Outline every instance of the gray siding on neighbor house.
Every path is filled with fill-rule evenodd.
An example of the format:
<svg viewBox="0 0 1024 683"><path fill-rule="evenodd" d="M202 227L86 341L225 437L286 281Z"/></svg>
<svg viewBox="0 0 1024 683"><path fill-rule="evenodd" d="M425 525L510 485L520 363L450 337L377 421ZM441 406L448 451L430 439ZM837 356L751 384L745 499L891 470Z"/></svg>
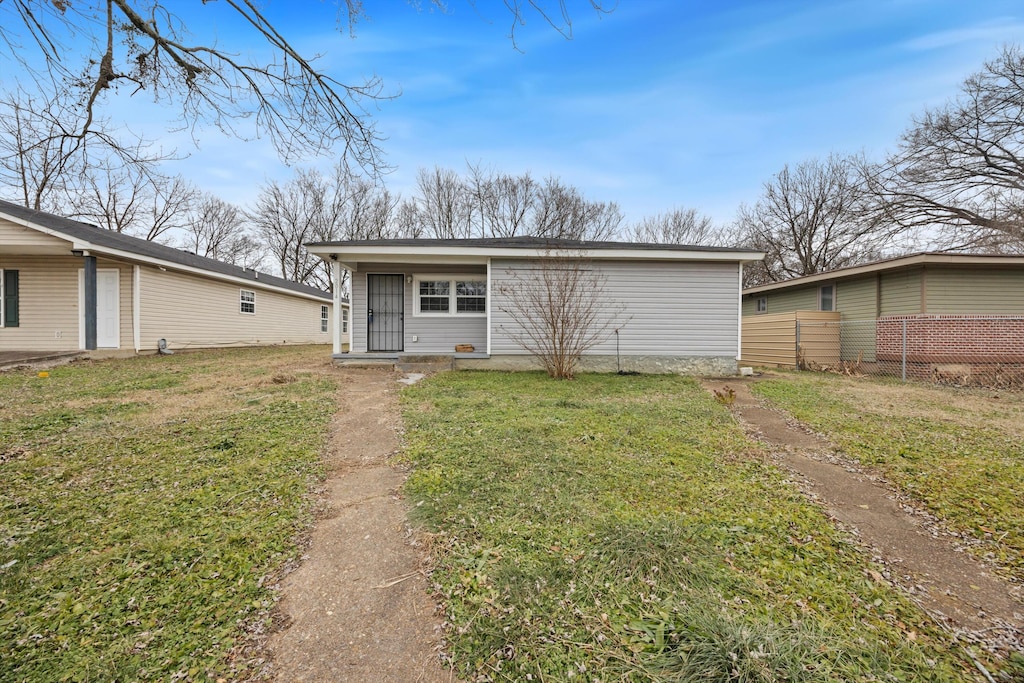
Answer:
<svg viewBox="0 0 1024 683"><path fill-rule="evenodd" d="M404 285L403 347L404 353L453 353L457 344L472 344L478 352L486 352L487 316L418 316L414 312L413 288L407 281ZM367 352L367 274L401 274L405 280L411 276L428 274L449 275L486 275L485 265L434 265L390 263L360 263L358 271L351 274L351 351L356 352Z"/></svg>
<svg viewBox="0 0 1024 683"><path fill-rule="evenodd" d="M739 265L733 262L602 261L594 261L587 265L604 278L602 295L605 302L600 319L620 328L619 341L621 354L625 356L725 357L735 358L738 353L739 291ZM513 272L526 276L538 267L536 261L496 259L491 262L491 354L526 354L510 333L516 326L508 312L513 305L516 282ZM590 354L616 355L615 334L609 334L607 339L590 350Z"/></svg>
<svg viewBox="0 0 1024 683"><path fill-rule="evenodd" d="M927 313L968 314L1024 314L1024 268L1010 269L987 268L982 266L968 267L927 267L925 281Z"/></svg>

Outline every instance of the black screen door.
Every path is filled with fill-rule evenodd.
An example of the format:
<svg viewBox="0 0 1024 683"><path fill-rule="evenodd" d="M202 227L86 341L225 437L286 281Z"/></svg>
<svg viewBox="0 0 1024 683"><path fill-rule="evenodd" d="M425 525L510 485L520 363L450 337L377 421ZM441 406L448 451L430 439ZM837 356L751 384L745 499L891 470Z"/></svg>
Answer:
<svg viewBox="0 0 1024 683"><path fill-rule="evenodd" d="M368 274L367 279L367 295L368 307L367 316L368 352L404 351L404 275L380 275Z"/></svg>

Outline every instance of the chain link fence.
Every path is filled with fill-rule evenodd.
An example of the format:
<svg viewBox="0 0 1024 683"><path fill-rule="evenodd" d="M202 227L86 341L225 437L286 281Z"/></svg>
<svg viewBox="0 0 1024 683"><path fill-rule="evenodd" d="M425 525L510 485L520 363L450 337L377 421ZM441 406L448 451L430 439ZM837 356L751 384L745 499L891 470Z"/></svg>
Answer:
<svg viewBox="0 0 1024 683"><path fill-rule="evenodd" d="M885 316L870 320L818 321L796 321L796 339L797 367L802 370L838 372L849 375L877 375L956 386L1024 389L1024 316L1008 315L979 316L975 315L909 315Z"/></svg>

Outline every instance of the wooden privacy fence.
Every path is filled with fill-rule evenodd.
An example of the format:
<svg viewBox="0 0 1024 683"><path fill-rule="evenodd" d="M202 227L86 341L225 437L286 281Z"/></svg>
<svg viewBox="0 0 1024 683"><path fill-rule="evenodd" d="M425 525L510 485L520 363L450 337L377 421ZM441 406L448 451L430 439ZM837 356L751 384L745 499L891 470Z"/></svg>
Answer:
<svg viewBox="0 0 1024 683"><path fill-rule="evenodd" d="M796 368L799 360L801 364L834 365L840 361L840 326L820 324L840 321L840 312L796 311L784 313L747 316L742 318L741 363L752 365L765 365ZM798 337L798 322L819 323L814 325L805 325L800 328Z"/></svg>

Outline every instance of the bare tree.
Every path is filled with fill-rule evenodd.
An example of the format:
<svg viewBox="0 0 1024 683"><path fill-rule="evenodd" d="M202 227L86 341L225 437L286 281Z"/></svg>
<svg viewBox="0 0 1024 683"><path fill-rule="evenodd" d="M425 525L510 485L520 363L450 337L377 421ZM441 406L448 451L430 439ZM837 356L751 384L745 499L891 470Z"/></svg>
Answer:
<svg viewBox="0 0 1024 683"><path fill-rule="evenodd" d="M479 164L475 165L469 164L468 169L468 178L466 182L466 192L475 209L473 213L477 222L472 232L482 237L510 237L526 234L528 227L528 219L536 201L536 184L528 172L518 176L493 172L485 169Z"/></svg>
<svg viewBox="0 0 1024 683"><path fill-rule="evenodd" d="M497 288L506 304L499 309L511 319L511 326L505 331L514 342L537 359L551 377L558 379L573 379L583 353L609 338L614 331L615 318L621 311L614 311L605 293L605 278L583 254L566 254L549 251L538 260L534 268L510 270L506 273L507 279Z"/></svg>
<svg viewBox="0 0 1024 683"><path fill-rule="evenodd" d="M324 217L325 196L328 192L327 183L322 175L316 171L299 169L293 179L283 184L273 181L262 188L249 217L262 241L266 244L270 257L274 260L280 275L287 279L329 289L330 275L323 261L310 255L304 248L304 243L329 240L334 237L332 224Z"/></svg>
<svg viewBox="0 0 1024 683"><path fill-rule="evenodd" d="M132 95L142 92L176 112L178 126L189 131L205 123L240 137L267 136L285 161L340 147L346 160L374 175L381 167L377 139L365 106L384 97L381 81L374 77L356 85L342 83L316 67L317 55L303 55L270 20L256 0L228 0L195 6L206 21L187 22L174 12L173 3L157 0L13 0L0 3L0 45L6 45L9 68L31 76L41 89L73 93L81 106L82 118L72 135L83 139L95 128L108 93L119 88ZM568 37L572 31L567 2L517 1L504 3L512 18L512 36L533 12ZM336 22L351 31L366 12L359 0L337 3ZM255 133L239 128L240 121L255 124ZM238 44L222 41L222 36L237 36ZM260 62L240 54L266 55ZM597 0L587 3L600 11L606 11ZM442 0L431 0L431 4L443 10ZM219 34L206 27L221 26Z"/></svg>
<svg viewBox="0 0 1024 683"><path fill-rule="evenodd" d="M897 230L886 224L872 209L859 169L861 162L856 158L833 154L823 161L815 160L804 162L792 169L787 165L764 185L762 196L754 206L741 205L737 221L737 230L743 245L767 252L762 264L745 269L749 285L777 281L843 267L875 258L885 249L892 248L892 239Z"/></svg>
<svg viewBox="0 0 1024 683"><path fill-rule="evenodd" d="M298 169L293 179L285 183L272 182L262 188L249 218L283 277L327 290L331 288L330 272L326 262L310 255L304 247L305 243L345 239L373 239L390 237L394 234L392 216L398 200L385 189L351 175L343 163L339 163L328 176L314 169Z"/></svg>
<svg viewBox="0 0 1024 683"><path fill-rule="evenodd" d="M867 177L888 218L902 226L940 228L939 241L944 248L1024 251L1024 52L1018 47L1007 47L996 59L985 64L983 69L965 80L958 99L942 107L925 112L903 136L899 150Z"/></svg>
<svg viewBox="0 0 1024 683"><path fill-rule="evenodd" d="M182 248L195 254L245 268L256 269L260 266L263 258L262 246L248 233L245 212L237 206L209 193L203 193L195 207L190 213L189 221L182 231L186 236L182 242Z"/></svg>
<svg viewBox="0 0 1024 683"><path fill-rule="evenodd" d="M417 177L417 186L420 215L428 236L439 239L467 238L473 236L470 218L471 207L466 187L463 181L455 171L434 166L431 170L420 168Z"/></svg>
<svg viewBox="0 0 1024 683"><path fill-rule="evenodd" d="M462 177L455 171L438 167L429 170L421 168L418 174L415 212L411 207L402 207L403 228L399 232L440 239L455 239L475 237L499 237L532 236L544 239L607 240L615 236L622 221L622 215L616 203L587 200L577 188L552 177L539 184L527 173L518 176L494 172L469 163L467 177Z"/></svg>
<svg viewBox="0 0 1024 683"><path fill-rule="evenodd" d="M423 238L425 234L424 221L417 203L415 199L405 199L398 202L394 214L394 236L405 238Z"/></svg>
<svg viewBox="0 0 1024 683"><path fill-rule="evenodd" d="M69 198L68 215L116 232L122 232L148 240L158 240L172 231L185 228L189 225L193 206L198 202L199 194L195 186L180 176L168 177L157 174L148 167L109 165L93 169L83 177L82 186Z"/></svg>
<svg viewBox="0 0 1024 683"><path fill-rule="evenodd" d="M550 177L541 184L536 193L531 235L544 238L600 241L614 238L622 221L622 215L616 203L591 201L584 198L578 189L564 184L556 178Z"/></svg>
<svg viewBox="0 0 1024 683"><path fill-rule="evenodd" d="M699 213L696 209L691 208L685 209L677 208L670 211L645 218L627 229L625 238L632 242L645 243L712 246L724 244L726 238L723 230L717 228L710 217Z"/></svg>
<svg viewBox="0 0 1024 683"><path fill-rule="evenodd" d="M81 114L75 103L62 94L46 99L16 89L0 98L0 185L7 190L3 193L29 208L57 213L67 213L69 199L85 191L90 175L96 172L130 174L145 177L153 176L158 162L169 159L171 155L155 152L149 144L122 128L115 137L107 120L101 119L94 122L86 134L80 135L76 132L81 124Z"/></svg>
<svg viewBox="0 0 1024 683"><path fill-rule="evenodd" d="M396 236L396 230L393 224L394 215L400 198L390 193L387 189L363 179L351 179L338 186L336 197L341 202L335 209L337 239L384 239Z"/></svg>

